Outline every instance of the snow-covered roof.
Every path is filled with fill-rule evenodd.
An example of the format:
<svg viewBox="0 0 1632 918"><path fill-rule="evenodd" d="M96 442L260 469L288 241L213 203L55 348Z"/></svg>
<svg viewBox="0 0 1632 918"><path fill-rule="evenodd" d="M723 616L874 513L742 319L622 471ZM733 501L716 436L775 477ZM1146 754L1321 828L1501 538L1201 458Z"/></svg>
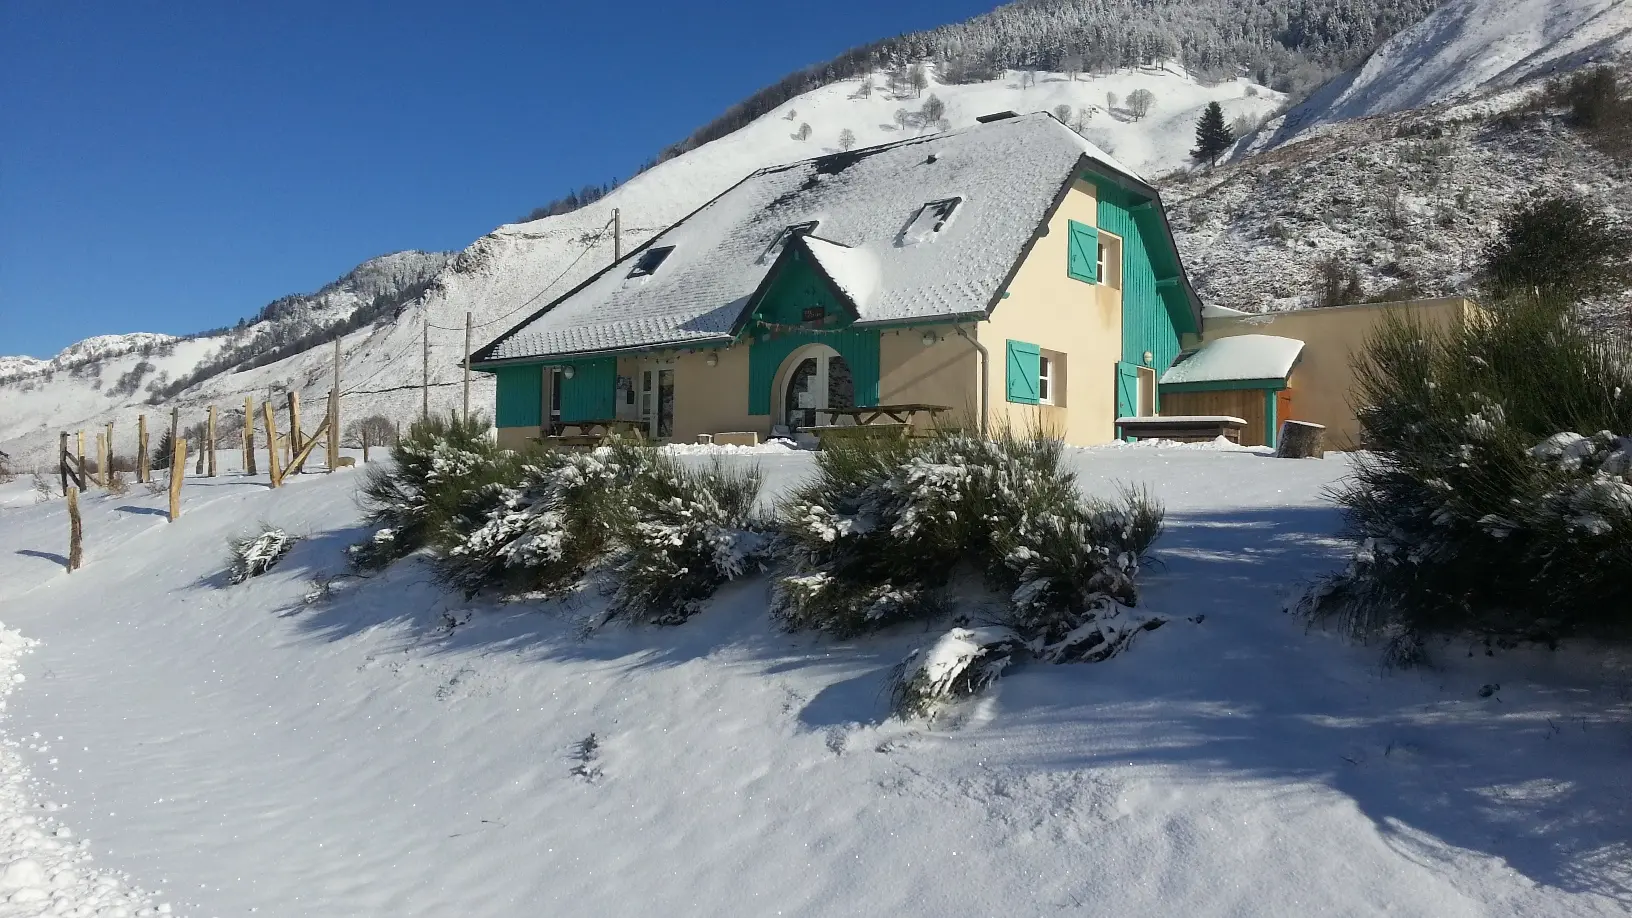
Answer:
<svg viewBox="0 0 1632 918"><path fill-rule="evenodd" d="M1161 385L1185 384L1266 379L1286 379L1304 349L1304 342L1296 339L1266 335L1241 335L1220 338L1206 344L1193 355L1165 371L1160 380Z"/></svg>
<svg viewBox="0 0 1632 918"><path fill-rule="evenodd" d="M814 222L802 244L857 309L857 324L882 324L984 314L997 300L1012 269L1078 169L1091 169L1154 198L1155 192L1105 153L1048 115L1040 113L759 170L624 258L541 310L474 355L476 363L650 347L723 342L731 338L746 305L776 263L773 247L785 243L789 226ZM937 231L924 231L920 216L927 203L958 200ZM673 248L650 276L629 276L647 251Z"/></svg>

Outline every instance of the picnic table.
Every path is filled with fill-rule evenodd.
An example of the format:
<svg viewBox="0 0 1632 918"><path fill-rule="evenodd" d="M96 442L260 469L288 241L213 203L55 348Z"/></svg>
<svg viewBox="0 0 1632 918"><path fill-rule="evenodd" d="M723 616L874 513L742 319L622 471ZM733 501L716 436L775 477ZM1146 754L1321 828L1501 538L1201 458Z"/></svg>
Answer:
<svg viewBox="0 0 1632 918"><path fill-rule="evenodd" d="M913 424L918 414L928 414L931 424L941 414L952 410L949 406L913 403L903 404L864 406L845 408L829 408L815 409L819 413L826 414L831 425L837 425L840 418L848 417L853 419L857 426L869 426L877 423L880 418L887 417L895 424Z"/></svg>
<svg viewBox="0 0 1632 918"><path fill-rule="evenodd" d="M560 435L568 435L569 429L576 430L578 436L603 436L613 434L634 434L639 432L640 422L635 420L615 418L611 419L588 419L556 422L556 426L560 429Z"/></svg>

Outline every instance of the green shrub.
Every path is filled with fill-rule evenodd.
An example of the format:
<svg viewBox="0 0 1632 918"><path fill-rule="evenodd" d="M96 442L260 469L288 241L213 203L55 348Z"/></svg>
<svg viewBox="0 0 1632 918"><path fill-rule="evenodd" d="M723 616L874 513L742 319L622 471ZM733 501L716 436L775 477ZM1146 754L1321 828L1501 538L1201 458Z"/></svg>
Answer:
<svg viewBox="0 0 1632 918"><path fill-rule="evenodd" d="M1632 622L1632 439L1611 433L1632 431L1632 362L1627 354L1585 332L1556 301L1523 299L1505 303L1459 329L1435 330L1398 317L1387 321L1368 344L1357 368L1365 452L1357 455L1353 480L1335 492L1360 547L1347 571L1319 582L1298 604L1307 615L1340 622L1360 638L1386 638L1397 660L1414 659L1430 634L1472 634L1500 644L1526 639L1550 641L1576 634L1615 635Z"/></svg>
<svg viewBox="0 0 1632 918"><path fill-rule="evenodd" d="M1062 466L1062 442L1048 437L1004 435L988 440L956 433L915 441L858 441L838 444L818 455L817 475L779 508L779 528L796 570L778 582L774 610L787 626L850 636L907 620L935 616L947 608L942 590L962 567L983 574L989 585L1011 596L1008 622L1039 656L1056 660L1091 658L1090 647L1121 644L1112 621L1119 607L1135 605L1139 559L1160 532L1161 509L1145 494L1129 494L1120 502L1082 499L1073 475Z"/></svg>
<svg viewBox="0 0 1632 918"><path fill-rule="evenodd" d="M1485 249L1482 275L1487 286L1499 297L1536 295L1561 301L1615 294L1632 282L1628 259L1632 259L1632 238L1624 224L1593 205L1574 197L1549 197L1517 205L1504 218L1499 234Z"/></svg>
<svg viewBox="0 0 1632 918"><path fill-rule="evenodd" d="M768 538L754 515L762 480L758 470L727 470L717 461L707 469L688 468L666 454L657 453L628 484L620 512L615 514L620 555L614 614L656 624L677 624L689 618L720 585L759 567L767 553Z"/></svg>
<svg viewBox="0 0 1632 918"><path fill-rule="evenodd" d="M472 596L482 591L555 593L571 586L610 556L624 509L623 496L628 483L652 463L655 450L622 441L584 453L547 451L516 458L501 466L499 479L464 491L456 505L450 509L437 546L436 566L440 579Z"/></svg>
<svg viewBox="0 0 1632 918"><path fill-rule="evenodd" d="M368 523L391 531L388 539L374 539L353 549L352 558L361 568L376 569L431 544L475 493L483 492L507 478L512 460L492 442L488 420L474 416L466 422L451 414L448 418L434 417L415 422L392 450L392 463L370 468L359 497Z"/></svg>

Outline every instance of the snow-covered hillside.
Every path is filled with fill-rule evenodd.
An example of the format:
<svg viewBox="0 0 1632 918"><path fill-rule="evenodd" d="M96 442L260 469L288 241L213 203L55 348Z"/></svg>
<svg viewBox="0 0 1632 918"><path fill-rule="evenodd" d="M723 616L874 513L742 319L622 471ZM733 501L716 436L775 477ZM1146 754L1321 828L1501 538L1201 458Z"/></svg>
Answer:
<svg viewBox="0 0 1632 918"><path fill-rule="evenodd" d="M1408 110L1502 88L1597 62L1610 62L1632 52L1632 0L1449 0L1422 21L1390 38L1362 66L1328 82L1272 128L1275 142L1283 142L1318 127L1340 121Z"/></svg>
<svg viewBox="0 0 1632 918"><path fill-rule="evenodd" d="M1344 270L1353 269L1365 295L1404 298L1471 292L1484 247L1496 234L1500 219L1514 204L1536 194L1576 193L1622 217L1632 216L1632 174L1566 124L1562 112L1533 110L1522 88L1406 113L1339 123L1313 136L1227 166L1180 177L1163 187L1178 242L1198 291L1205 302L1254 312L1313 305L1324 261L1336 257ZM1632 295L1588 305L1588 313L1604 325L1626 327L1632 320Z"/></svg>
<svg viewBox="0 0 1632 918"><path fill-rule="evenodd" d="M863 147L940 129L912 122L932 94L944 105L944 127L968 127L979 116L998 111L1053 111L1067 105L1086 137L1147 178L1187 165L1195 118L1208 102L1220 101L1229 118L1263 119L1281 103L1281 95L1243 80L1206 85L1172 66L1121 71L1106 75L1037 74L1035 85L1016 72L996 81L961 85L932 84L920 94L897 98L885 90L883 74L873 76L871 96L858 98L859 78L810 91L743 129L638 175L606 197L577 212L498 228L452 260L395 322L357 330L344 337L342 374L347 416L382 413L405 419L418 411L423 324L431 324L433 404L440 410L458 404L465 311L474 313L479 345L602 266L612 258L612 241L604 230L614 207L621 210L625 252L757 169L835 151L845 130ZM133 435L140 399L109 399L105 388L141 361L125 358L100 364L103 389L93 380L38 377L10 384L0 416L0 447L25 463L39 460L53 448L56 431L116 421L116 436ZM254 335L292 335L363 307L368 291L344 280L312 296L273 303L276 318L226 336L178 343L174 361L153 364L147 383L162 373L172 382ZM299 388L309 401L327 392L332 352L324 345L264 366L211 376L171 399L194 421L211 402L225 409L241 405L245 395ZM1124 100L1140 88L1155 96L1148 115L1136 120ZM478 407L492 404L488 378L478 376L472 399ZM354 273L397 278L387 289L401 289L402 275L367 270L381 258ZM412 267L420 268L439 255L423 255ZM1108 94L1115 93L1117 108L1108 108ZM905 128L895 114L909 112Z"/></svg>
<svg viewBox="0 0 1632 918"><path fill-rule="evenodd" d="M161 495L86 496L86 565L70 576L60 569L66 531L62 501L34 504L26 479L0 487L0 604L6 625L39 642L0 718L0 770L17 788L0 799L0 862L38 864L1 873L5 915L132 913L157 901L190 916L764 916L1417 916L1623 916L1632 899L1628 876L1627 671L1616 657L1582 648L1469 657L1460 645L1443 648L1434 670L1382 671L1376 650L1308 631L1280 607L1289 590L1342 562L1339 515L1320 492L1348 469L1345 459L1275 460L1247 451L1139 446L1071 452L1085 486L1110 495L1121 481L1147 484L1170 512L1141 592L1141 608L1172 620L1108 663L1015 667L988 696L930 724L886 717L890 667L931 635L912 627L851 642L779 632L768 619L765 578L730 586L681 627L588 627L608 601L590 589L566 602L470 603L439 589L418 560L365 580L334 581L332 602L307 598L345 566L344 546L363 538L350 474L295 476L280 490L232 475L186 486L181 519L166 523ZM224 578L226 540L254 531L259 520L305 537L271 573L234 586ZM775 494L809 473L811 454L756 455Z"/></svg>
<svg viewBox="0 0 1632 918"><path fill-rule="evenodd" d="M406 251L371 259L314 293L283 297L264 308L256 317L232 329L188 338L146 333L95 336L73 344L50 360L22 357L0 358L0 442L10 443L12 455L37 460L53 430L96 427L109 420L116 424L116 435L133 437L136 414L164 412L170 403L169 393L200 379L209 379L208 396L217 399L224 393L247 393L288 386L278 373L249 375L248 367L274 362L280 351L306 350L329 329L351 327L390 313L425 290L452 254ZM185 405L199 404L199 395L175 399Z"/></svg>

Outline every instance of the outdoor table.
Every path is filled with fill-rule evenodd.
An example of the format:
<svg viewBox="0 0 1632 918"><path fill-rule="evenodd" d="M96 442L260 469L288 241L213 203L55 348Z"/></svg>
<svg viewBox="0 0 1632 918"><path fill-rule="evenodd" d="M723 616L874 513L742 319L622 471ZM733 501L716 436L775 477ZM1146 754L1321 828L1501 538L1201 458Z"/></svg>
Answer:
<svg viewBox="0 0 1632 918"><path fill-rule="evenodd" d="M857 426L868 426L877 423L880 418L886 417L896 424L911 424L918 414L928 414L931 424L941 414L952 410L949 406L913 403L907 404L863 406L847 408L824 408L815 410L828 416L830 424L836 425L840 418L847 417L852 418Z"/></svg>

